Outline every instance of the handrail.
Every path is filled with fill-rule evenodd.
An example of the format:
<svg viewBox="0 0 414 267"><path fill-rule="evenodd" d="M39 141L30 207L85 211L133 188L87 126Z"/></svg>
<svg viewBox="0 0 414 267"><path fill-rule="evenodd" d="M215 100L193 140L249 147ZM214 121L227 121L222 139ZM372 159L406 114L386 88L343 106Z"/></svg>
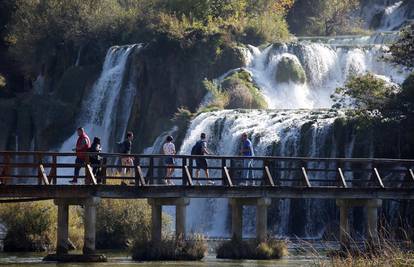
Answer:
<svg viewBox="0 0 414 267"><path fill-rule="evenodd" d="M171 179L180 181L176 185L193 186L204 180L219 181L218 185L230 187L237 185L248 184L242 182L249 182L253 185L276 187L280 186L301 187L311 188L321 186L333 186L344 189L355 187L378 187L382 189L390 188L394 182L401 187L402 181L397 179L393 180L392 174L406 173L410 181L409 186L414 188L414 174L412 170L414 166L414 160L410 159L347 158L331 158L256 156L187 155L135 154L105 153L96 153L86 152L82 154L87 158L83 164L75 163L73 158L69 162L61 161L62 158L76 156L75 152L25 151L0 151L0 180L3 184L17 182L25 178L38 178L38 184L43 186L56 185L63 179L69 179L74 177L61 171L80 167L85 169L85 174L78 177L85 180L85 184L92 185L105 184L107 179L127 180L136 186L142 187L161 184L166 167L171 168L163 163L163 158L172 157L181 160L173 167L177 175ZM207 169L212 172L209 178L194 178L194 160L204 158L211 161ZM118 158L130 157L134 159L134 165L124 167ZM99 154L104 160L99 163L93 163L91 156ZM255 166L243 167L242 161L251 160L255 162ZM351 180L346 180L344 174L353 173ZM255 179L245 174L245 170L256 175ZM35 169L36 174L29 174Z"/></svg>
<svg viewBox="0 0 414 267"><path fill-rule="evenodd" d="M315 161L330 161L347 162L370 163L397 163L405 164L409 163L414 164L414 159L401 159L379 158L333 158L311 157L292 157L270 156L245 156L223 155L178 155L150 154L132 154L110 153L103 153L85 152L81 154L86 156L99 155L103 157L122 157L145 158L160 158L173 157L178 159L187 158L191 158L195 159L199 158L214 159L233 159L237 160L248 159L265 160L302 161L306 161L310 162ZM0 155L5 154L12 154L18 156L28 156L39 155L48 156L75 157L77 153L73 152L61 152L39 151L0 151Z"/></svg>

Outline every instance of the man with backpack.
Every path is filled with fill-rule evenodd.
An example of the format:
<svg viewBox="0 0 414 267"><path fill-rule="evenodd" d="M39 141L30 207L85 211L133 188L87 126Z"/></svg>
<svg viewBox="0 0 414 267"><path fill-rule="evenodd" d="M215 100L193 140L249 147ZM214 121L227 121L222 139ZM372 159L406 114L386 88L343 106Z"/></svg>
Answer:
<svg viewBox="0 0 414 267"><path fill-rule="evenodd" d="M191 151L191 155L208 155L210 154L207 148L206 134L205 133L201 133L200 138L200 140L196 142ZM196 167L195 178L198 179L199 177L200 169L204 171L207 179L209 179L208 165L207 162L206 158L201 158L201 157L196 159ZM209 180L207 182L208 185L212 185L215 183Z"/></svg>

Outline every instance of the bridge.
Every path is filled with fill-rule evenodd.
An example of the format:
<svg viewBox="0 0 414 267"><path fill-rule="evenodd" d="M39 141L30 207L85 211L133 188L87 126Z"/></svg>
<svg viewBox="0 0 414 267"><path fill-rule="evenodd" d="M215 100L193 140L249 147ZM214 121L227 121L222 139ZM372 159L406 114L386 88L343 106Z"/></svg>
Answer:
<svg viewBox="0 0 414 267"><path fill-rule="evenodd" d="M367 222L367 240L373 241L378 240L378 209L382 204L382 200L393 199L404 200L414 199L414 160L390 159L275 157L198 156L175 155L173 185L165 185L164 180L166 170L165 159L170 156L154 155L101 153L102 161L94 164L89 159L97 154L87 153L85 164L75 164L75 153L23 152L1 151L0 156L0 203L53 199L58 208L58 232L56 253L45 258L49 260L68 261L104 261L105 257L95 253L95 239L96 207L101 198L126 199L147 199L152 208L152 225L151 238L156 242L161 240L162 212L162 205L172 205L176 207L176 235L185 235L186 208L192 198L227 198L231 207L231 232L234 237L242 238L242 210L245 205L256 206L256 236L259 241L265 240L267 236L267 209L273 199L334 199L340 211L340 241L343 246L349 245L350 224L348 218L350 209L357 206L365 207ZM76 257L68 253L68 235L69 205L82 205L85 210L84 224L85 230L83 254ZM207 178L196 178L194 161L199 158L207 158L210 175L209 180L214 184L207 184ZM82 167L83 171L77 184L73 185L68 183L73 177L74 167ZM134 163L130 166L121 166L121 158L130 157ZM245 169L246 161L254 163Z"/></svg>

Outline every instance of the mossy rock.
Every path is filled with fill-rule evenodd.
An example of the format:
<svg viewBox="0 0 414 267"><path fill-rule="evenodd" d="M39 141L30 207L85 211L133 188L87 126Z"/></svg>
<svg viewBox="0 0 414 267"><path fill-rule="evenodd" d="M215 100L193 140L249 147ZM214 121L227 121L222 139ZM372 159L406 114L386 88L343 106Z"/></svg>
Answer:
<svg viewBox="0 0 414 267"><path fill-rule="evenodd" d="M226 108L233 109L241 108L246 109L264 109L268 107L266 101L258 88L254 85L252 77L250 73L244 70L239 71L234 73L223 81L221 85L223 90L227 92L229 96L229 102L226 106Z"/></svg>
<svg viewBox="0 0 414 267"><path fill-rule="evenodd" d="M298 61L292 58L288 57L283 57L278 64L275 76L276 77L276 81L283 83L291 82L303 84L306 82L306 76L305 72L303 68Z"/></svg>

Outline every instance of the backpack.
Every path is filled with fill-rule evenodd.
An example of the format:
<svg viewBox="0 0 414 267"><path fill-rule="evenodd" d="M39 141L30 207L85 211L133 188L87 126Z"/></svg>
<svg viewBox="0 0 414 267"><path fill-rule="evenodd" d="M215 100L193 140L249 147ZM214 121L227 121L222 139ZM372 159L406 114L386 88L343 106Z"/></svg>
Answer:
<svg viewBox="0 0 414 267"><path fill-rule="evenodd" d="M123 142L117 142L116 145L116 153L123 153L125 149L125 141L121 141Z"/></svg>
<svg viewBox="0 0 414 267"><path fill-rule="evenodd" d="M191 155L202 155L202 141L197 141L195 145L192 147L191 151Z"/></svg>

